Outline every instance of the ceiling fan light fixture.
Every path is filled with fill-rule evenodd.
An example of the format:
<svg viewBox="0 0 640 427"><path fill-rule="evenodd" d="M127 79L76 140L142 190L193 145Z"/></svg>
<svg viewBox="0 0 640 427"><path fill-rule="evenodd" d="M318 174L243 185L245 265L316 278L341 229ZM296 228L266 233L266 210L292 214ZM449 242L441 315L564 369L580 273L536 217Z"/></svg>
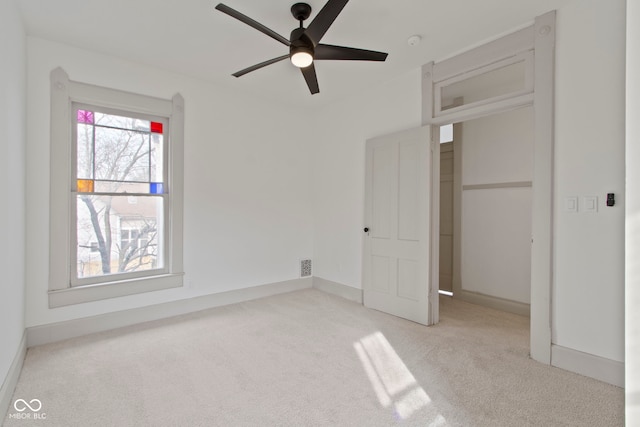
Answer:
<svg viewBox="0 0 640 427"><path fill-rule="evenodd" d="M305 68L311 65L314 59L311 50L307 48L303 47L292 47L291 52L290 58L293 65L299 68Z"/></svg>
<svg viewBox="0 0 640 427"><path fill-rule="evenodd" d="M289 53L254 65L232 74L235 77L239 77L267 66L284 60L288 57L294 66L300 69L311 94L319 93L316 71L314 65L315 60L385 61L387 57L387 53L349 47L324 44L320 43L324 35L345 6L349 0L327 0L325 4L308 26L304 28L304 21L309 18L312 10L310 5L306 3L296 3L291 8L292 15L299 22L299 26L291 31L289 40L253 19L221 3L214 8L234 18L289 47Z"/></svg>

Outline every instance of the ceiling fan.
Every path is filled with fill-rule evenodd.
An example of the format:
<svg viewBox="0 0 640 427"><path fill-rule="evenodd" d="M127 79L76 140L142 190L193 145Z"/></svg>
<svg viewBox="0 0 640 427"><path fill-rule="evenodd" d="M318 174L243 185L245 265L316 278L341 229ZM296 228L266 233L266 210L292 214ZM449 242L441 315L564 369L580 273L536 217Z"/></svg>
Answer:
<svg viewBox="0 0 640 427"><path fill-rule="evenodd" d="M233 73L234 77L240 77L248 73L289 58L294 65L300 68L311 94L320 93L314 64L314 60L346 60L385 61L387 53L341 46L327 45L319 42L349 0L329 0L306 29L302 24L311 14L311 6L305 3L296 3L291 8L291 13L300 25L292 31L289 40L251 18L221 3L217 5L216 9L250 26L289 47L289 54L274 58Z"/></svg>

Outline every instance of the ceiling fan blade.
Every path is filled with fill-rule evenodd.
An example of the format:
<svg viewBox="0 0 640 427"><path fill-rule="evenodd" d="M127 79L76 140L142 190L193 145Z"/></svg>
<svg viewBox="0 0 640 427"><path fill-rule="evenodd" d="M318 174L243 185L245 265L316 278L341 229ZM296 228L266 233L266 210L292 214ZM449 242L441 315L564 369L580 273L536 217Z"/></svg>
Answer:
<svg viewBox="0 0 640 427"><path fill-rule="evenodd" d="M309 25L304 34L305 34L310 38L313 43L314 47L318 45L323 36L348 2L348 0L329 0L325 5L318 13L314 19Z"/></svg>
<svg viewBox="0 0 640 427"><path fill-rule="evenodd" d="M259 69L266 66L270 65L288 58L289 56L288 54L279 57L268 60L263 62L244 69L232 74L235 77L240 77L248 73Z"/></svg>
<svg viewBox="0 0 640 427"><path fill-rule="evenodd" d="M286 45L286 46L290 46L291 44L289 40L270 29L260 23L237 11L221 3L214 8L256 29L261 32Z"/></svg>
<svg viewBox="0 0 640 427"><path fill-rule="evenodd" d="M314 57L315 60L352 60L375 61L385 61L388 55L387 53L361 49L348 47L320 44L315 48Z"/></svg>
<svg viewBox="0 0 640 427"><path fill-rule="evenodd" d="M311 93L312 94L319 93L319 87L316 73L315 68L313 63L306 68L300 68L303 75Z"/></svg>

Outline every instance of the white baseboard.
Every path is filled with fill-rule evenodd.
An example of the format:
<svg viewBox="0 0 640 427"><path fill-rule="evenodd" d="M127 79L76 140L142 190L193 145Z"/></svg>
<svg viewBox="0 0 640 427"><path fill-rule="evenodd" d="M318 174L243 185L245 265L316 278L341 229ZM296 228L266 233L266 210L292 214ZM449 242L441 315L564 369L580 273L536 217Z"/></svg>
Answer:
<svg viewBox="0 0 640 427"><path fill-rule="evenodd" d="M362 289L358 289L350 286L331 281L318 277L313 277L313 288L329 293L339 296L346 299L360 303L364 302L363 301L363 296Z"/></svg>
<svg viewBox="0 0 640 427"><path fill-rule="evenodd" d="M586 376L620 387L624 387L625 370L624 363L608 359L557 345L552 345L551 352L551 365L563 369Z"/></svg>
<svg viewBox="0 0 640 427"><path fill-rule="evenodd" d="M523 303L504 299L470 291L462 290L456 291L454 288L454 297L460 300L478 305L480 305L495 309L508 312L526 317L530 317L530 305Z"/></svg>
<svg viewBox="0 0 640 427"><path fill-rule="evenodd" d="M303 278L252 287L202 296L143 307L61 322L27 328L27 346L30 347L63 340L89 334L118 328L155 320L177 316L226 305L233 304L265 297L305 289L312 288L312 278Z"/></svg>
<svg viewBox="0 0 640 427"><path fill-rule="evenodd" d="M25 330L11 365L5 379L0 388L0 421L4 420L7 413L11 407L13 394L18 381L26 354L27 346L27 336Z"/></svg>

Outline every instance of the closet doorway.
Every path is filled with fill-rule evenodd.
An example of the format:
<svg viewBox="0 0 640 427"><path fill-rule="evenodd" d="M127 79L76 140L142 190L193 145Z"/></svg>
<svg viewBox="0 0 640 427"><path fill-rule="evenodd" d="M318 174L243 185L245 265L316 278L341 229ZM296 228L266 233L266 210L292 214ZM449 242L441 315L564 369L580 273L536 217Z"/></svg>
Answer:
<svg viewBox="0 0 640 427"><path fill-rule="evenodd" d="M527 316L530 312L532 195L534 142L534 107L528 106L440 127L440 197L439 288L441 293L461 300Z"/></svg>

